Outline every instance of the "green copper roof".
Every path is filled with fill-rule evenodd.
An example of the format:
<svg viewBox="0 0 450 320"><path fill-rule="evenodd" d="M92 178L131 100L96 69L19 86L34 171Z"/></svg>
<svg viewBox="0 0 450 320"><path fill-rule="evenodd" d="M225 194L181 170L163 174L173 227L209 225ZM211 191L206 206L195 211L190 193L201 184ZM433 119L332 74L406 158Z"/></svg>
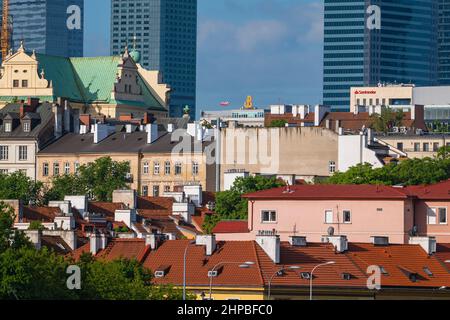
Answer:
<svg viewBox="0 0 450 320"><path fill-rule="evenodd" d="M38 54L36 55L39 62L39 72L44 69L46 79L51 80L54 88L54 93L55 97L64 97L76 102L88 103L92 103L96 102L126 104L139 107L160 110L166 110L154 96L140 76L137 83L142 87L144 98L144 102L129 101L116 101L111 98L111 93L116 80L117 68L123 59L119 56L67 58Z"/></svg>

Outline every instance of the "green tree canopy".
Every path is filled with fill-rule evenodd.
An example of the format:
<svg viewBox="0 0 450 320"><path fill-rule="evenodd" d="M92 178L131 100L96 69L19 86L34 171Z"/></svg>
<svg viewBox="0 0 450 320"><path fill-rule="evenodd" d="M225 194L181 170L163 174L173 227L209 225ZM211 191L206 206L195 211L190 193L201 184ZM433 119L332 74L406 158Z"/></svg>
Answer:
<svg viewBox="0 0 450 320"><path fill-rule="evenodd" d="M409 159L396 163L392 163L380 168L374 168L369 164L359 164L351 168L346 172L339 172L334 175L325 181L325 183L336 184L369 184L392 185L410 185L433 184L450 178L450 159L438 159L425 158L423 159Z"/></svg>
<svg viewBox="0 0 450 320"><path fill-rule="evenodd" d="M272 120L270 124L270 127L279 127L277 128L285 127L287 123L287 121L285 120L279 119L275 119L277 120Z"/></svg>
<svg viewBox="0 0 450 320"><path fill-rule="evenodd" d="M52 182L52 186L46 194L46 200L63 200L65 195L74 195L91 193L96 201L112 201L112 194L114 190L128 188L128 181L126 177L130 170L130 166L128 162L120 162L114 161L109 157L102 157L91 163L81 166L77 174L66 175L55 177Z"/></svg>
<svg viewBox="0 0 450 320"><path fill-rule="evenodd" d="M41 200L43 185L41 182L36 182L31 179L22 172L21 171L17 171L9 174L0 173L0 199L17 199L21 200L25 203L28 204L30 201L39 203Z"/></svg>
<svg viewBox="0 0 450 320"><path fill-rule="evenodd" d="M395 111L390 108L382 108L381 114L374 114L371 116L372 120L371 128L378 132L388 133L388 132L392 131L393 127L398 127L402 126L404 116L404 112L401 110L397 110Z"/></svg>

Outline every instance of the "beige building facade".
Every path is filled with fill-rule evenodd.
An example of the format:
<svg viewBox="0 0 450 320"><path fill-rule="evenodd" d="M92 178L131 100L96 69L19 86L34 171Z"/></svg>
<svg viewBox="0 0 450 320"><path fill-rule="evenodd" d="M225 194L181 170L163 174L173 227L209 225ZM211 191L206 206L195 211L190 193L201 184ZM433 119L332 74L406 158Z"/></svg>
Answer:
<svg viewBox="0 0 450 320"><path fill-rule="evenodd" d="M394 105L399 103L403 105L409 105L413 103L413 95L414 85L390 85L389 86L369 87L352 87L350 90L350 112L356 112L357 106L370 106L383 105L387 106Z"/></svg>
<svg viewBox="0 0 450 320"><path fill-rule="evenodd" d="M432 158L436 156L440 148L445 146L450 147L450 135L431 134L429 135L399 135L383 136L379 136L376 138L390 145L395 148L400 150L406 153L408 158L417 158L421 159L429 157Z"/></svg>

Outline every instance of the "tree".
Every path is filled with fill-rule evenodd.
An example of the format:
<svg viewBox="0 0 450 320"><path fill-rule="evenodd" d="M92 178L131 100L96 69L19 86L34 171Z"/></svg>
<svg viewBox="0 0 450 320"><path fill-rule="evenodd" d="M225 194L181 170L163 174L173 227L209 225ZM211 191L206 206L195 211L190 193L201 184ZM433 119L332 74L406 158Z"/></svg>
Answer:
<svg viewBox="0 0 450 320"><path fill-rule="evenodd" d="M52 200L63 200L65 195L71 195L91 193L96 201L112 201L112 194L114 190L128 188L127 172L129 174L130 166L127 161L121 162L114 161L109 157L103 157L98 159L94 162L80 167L78 174L64 175L53 179L51 189L47 192L45 197L47 201Z"/></svg>
<svg viewBox="0 0 450 320"><path fill-rule="evenodd" d="M440 148L439 149L436 156L437 158L442 160L450 157L450 146L444 146Z"/></svg>
<svg viewBox="0 0 450 320"><path fill-rule="evenodd" d="M271 127L281 128L286 126L287 122L286 120L278 119L274 120L272 120L270 124L270 128Z"/></svg>
<svg viewBox="0 0 450 320"><path fill-rule="evenodd" d="M220 220L244 220L248 218L248 204L247 200L240 197L244 194L283 186L285 183L274 178L268 178L261 176L255 176L253 177L237 178L230 190L216 193L216 199L215 214L213 215L206 216L203 228L207 233L211 233L213 229Z"/></svg>
<svg viewBox="0 0 450 320"><path fill-rule="evenodd" d="M8 174L0 173L0 199L15 199L22 200L24 203L35 202L39 203L42 199L41 195L43 187L42 182L36 182L31 179L22 172L18 171Z"/></svg>
<svg viewBox="0 0 450 320"><path fill-rule="evenodd" d="M359 164L350 168L347 172L341 173L337 173L325 181L325 183L336 184L368 184L391 185L410 185L433 184L450 178L450 159L428 158L422 159L409 159L402 161L397 164L393 163L380 168L374 168L369 164Z"/></svg>
<svg viewBox="0 0 450 320"><path fill-rule="evenodd" d="M0 254L10 248L31 247L31 244L26 237L23 232L15 229L13 229L14 221L15 218L13 209L9 206L4 203L5 202L0 202Z"/></svg>
<svg viewBox="0 0 450 320"><path fill-rule="evenodd" d="M393 127L398 127L402 126L402 124L404 117L404 111L400 110L395 111L390 108L382 108L381 114L373 114L371 117L372 121L371 128L378 132L387 133L391 131Z"/></svg>

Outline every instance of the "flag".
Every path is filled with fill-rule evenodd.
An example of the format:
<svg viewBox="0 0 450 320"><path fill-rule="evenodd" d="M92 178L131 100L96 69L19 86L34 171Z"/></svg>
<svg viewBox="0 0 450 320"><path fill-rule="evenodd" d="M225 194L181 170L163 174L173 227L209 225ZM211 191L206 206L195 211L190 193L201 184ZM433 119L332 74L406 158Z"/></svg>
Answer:
<svg viewBox="0 0 450 320"><path fill-rule="evenodd" d="M220 106L229 106L230 104L230 102L228 101L224 101L220 103Z"/></svg>

